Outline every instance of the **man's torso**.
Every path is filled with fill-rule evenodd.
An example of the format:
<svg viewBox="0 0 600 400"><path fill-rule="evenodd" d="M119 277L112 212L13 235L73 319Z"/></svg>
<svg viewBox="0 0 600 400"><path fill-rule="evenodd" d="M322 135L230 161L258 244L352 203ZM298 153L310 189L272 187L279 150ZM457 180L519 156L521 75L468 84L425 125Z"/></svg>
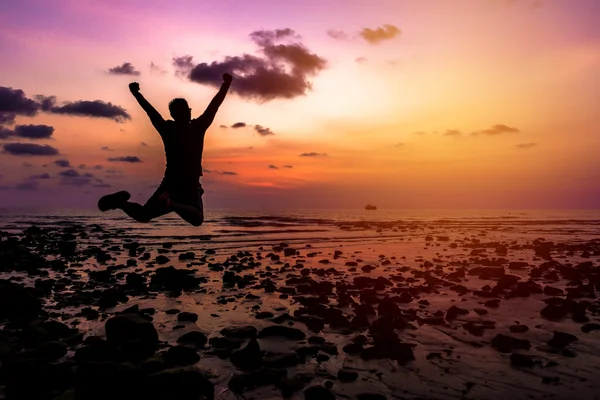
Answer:
<svg viewBox="0 0 600 400"><path fill-rule="evenodd" d="M207 127L202 118L197 118L185 124L178 123L172 120L166 121L164 127L160 133L163 140L166 156L166 162L165 179L182 184L198 183L200 176L202 176L202 157L205 134Z"/></svg>

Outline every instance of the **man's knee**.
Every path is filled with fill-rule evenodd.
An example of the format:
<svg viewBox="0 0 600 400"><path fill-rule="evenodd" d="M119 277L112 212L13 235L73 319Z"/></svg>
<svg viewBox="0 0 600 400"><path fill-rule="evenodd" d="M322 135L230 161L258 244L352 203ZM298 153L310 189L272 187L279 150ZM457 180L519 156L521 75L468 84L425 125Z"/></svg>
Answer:
<svg viewBox="0 0 600 400"><path fill-rule="evenodd" d="M189 223L193 226L197 227L202 225L204 221L204 216L202 215L198 215L188 220Z"/></svg>
<svg viewBox="0 0 600 400"><path fill-rule="evenodd" d="M191 221L190 222L192 226L197 227L202 225L204 220L203 219L203 218L196 218Z"/></svg>

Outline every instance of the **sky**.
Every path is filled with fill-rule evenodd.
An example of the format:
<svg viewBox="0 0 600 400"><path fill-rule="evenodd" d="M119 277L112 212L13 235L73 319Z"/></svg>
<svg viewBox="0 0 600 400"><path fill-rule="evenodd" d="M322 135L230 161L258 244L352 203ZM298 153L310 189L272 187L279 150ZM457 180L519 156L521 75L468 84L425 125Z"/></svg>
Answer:
<svg viewBox="0 0 600 400"><path fill-rule="evenodd" d="M7 0L0 11L0 206L95 208L99 196L120 190L130 191L133 201L144 203L162 180L165 164L162 140L128 89L129 82L139 82L142 93L165 118L169 118L168 102L175 97L186 97L195 116L200 115L218 90L224 71L235 76L229 92L206 136L203 160L204 205L208 208L256 209L273 208L362 208L369 202L381 208L434 209L553 209L600 208L600 6L599 0L313 0L283 2L278 0L171 0Z"/></svg>

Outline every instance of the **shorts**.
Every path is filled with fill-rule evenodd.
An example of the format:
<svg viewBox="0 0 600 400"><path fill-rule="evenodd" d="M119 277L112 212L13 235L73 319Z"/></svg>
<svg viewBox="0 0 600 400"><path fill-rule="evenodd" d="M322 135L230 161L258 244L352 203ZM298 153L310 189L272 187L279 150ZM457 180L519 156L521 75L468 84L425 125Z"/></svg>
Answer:
<svg viewBox="0 0 600 400"><path fill-rule="evenodd" d="M201 210L203 209L202 196L204 192L203 188L200 182L190 185L185 185L170 181L164 178L157 189L147 202L147 206L151 204L166 191L169 193L169 198L173 201L177 203L193 206Z"/></svg>

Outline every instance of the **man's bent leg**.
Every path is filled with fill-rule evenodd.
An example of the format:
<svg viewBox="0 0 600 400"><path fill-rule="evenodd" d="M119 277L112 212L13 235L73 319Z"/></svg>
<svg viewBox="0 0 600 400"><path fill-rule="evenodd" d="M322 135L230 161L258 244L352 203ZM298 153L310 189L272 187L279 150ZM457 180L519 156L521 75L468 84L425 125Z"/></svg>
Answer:
<svg viewBox="0 0 600 400"><path fill-rule="evenodd" d="M118 207L121 209L129 216L139 222L147 223L153 219L169 213L174 210L168 208L166 201L168 198L165 191L160 186L143 206L137 203L128 202Z"/></svg>
<svg viewBox="0 0 600 400"><path fill-rule="evenodd" d="M183 219L187 222L194 226L200 226L204 222L204 218L202 196L204 192L201 186L200 186L195 196L188 202L192 204L189 204L181 202L177 202L172 200L170 202L170 207Z"/></svg>
<svg viewBox="0 0 600 400"><path fill-rule="evenodd" d="M199 226L204 222L204 217L203 210L199 210L199 209L193 206L172 202L172 209L183 219L187 222L194 226Z"/></svg>

